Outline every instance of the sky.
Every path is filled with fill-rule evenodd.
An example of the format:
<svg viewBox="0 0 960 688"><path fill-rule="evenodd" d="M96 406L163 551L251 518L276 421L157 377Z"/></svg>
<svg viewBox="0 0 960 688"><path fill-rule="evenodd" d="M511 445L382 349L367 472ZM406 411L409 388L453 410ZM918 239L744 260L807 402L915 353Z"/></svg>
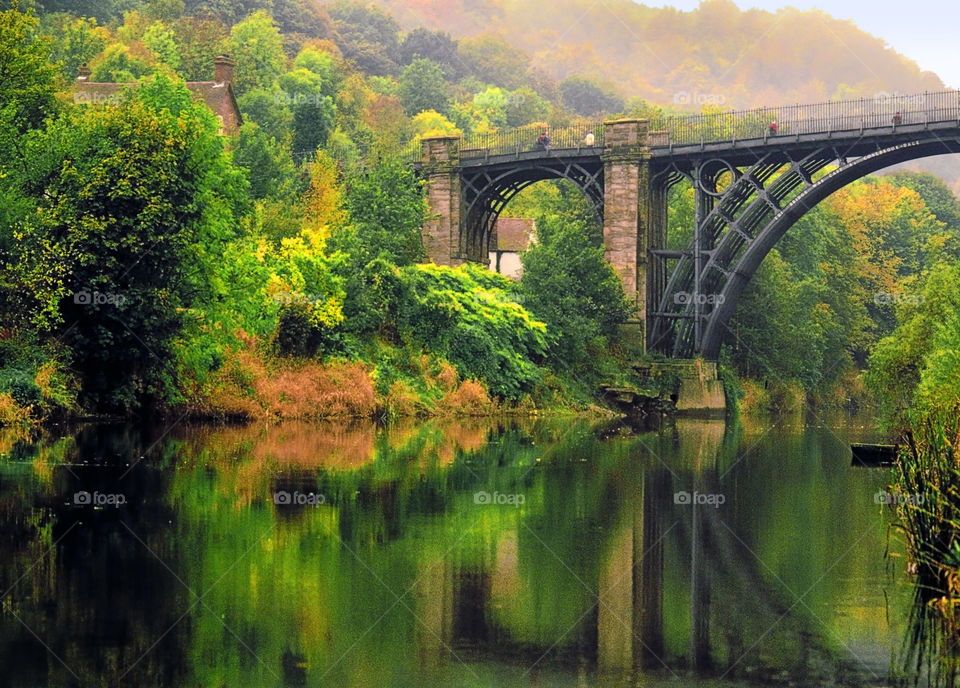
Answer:
<svg viewBox="0 0 960 688"><path fill-rule="evenodd" d="M791 6L803 10L818 8L839 19L851 19L860 29L883 39L896 51L915 61L922 69L935 72L950 88L960 88L960 2L952 0L733 0L741 10L756 8L773 12L785 6ZM685 11L694 10L699 4L699 0L638 0L645 5L655 7L672 6Z"/></svg>

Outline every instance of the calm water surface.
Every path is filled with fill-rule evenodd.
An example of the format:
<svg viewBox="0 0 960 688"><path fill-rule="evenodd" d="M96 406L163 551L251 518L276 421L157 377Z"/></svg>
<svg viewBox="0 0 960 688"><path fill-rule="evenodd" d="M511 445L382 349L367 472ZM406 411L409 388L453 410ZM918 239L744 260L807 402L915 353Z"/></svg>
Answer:
<svg viewBox="0 0 960 688"><path fill-rule="evenodd" d="M659 432L639 433L563 420L509 423L466 421L397 426L292 424L238 428L86 426L36 437L0 433L0 687L143 686L221 688L301 686L892 686L907 625L913 591L889 509L875 503L890 477L886 470L850 468L849 441L873 440L867 419L803 423L794 419L746 426L718 421L681 420Z"/></svg>

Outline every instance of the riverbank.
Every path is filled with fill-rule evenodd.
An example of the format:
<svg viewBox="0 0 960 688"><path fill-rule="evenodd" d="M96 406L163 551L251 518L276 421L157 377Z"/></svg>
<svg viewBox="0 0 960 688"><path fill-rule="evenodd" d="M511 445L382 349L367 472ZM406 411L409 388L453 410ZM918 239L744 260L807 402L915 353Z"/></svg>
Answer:
<svg viewBox="0 0 960 688"><path fill-rule="evenodd" d="M778 415L801 413L807 408L827 410L840 410L854 412L875 407L875 401L863 382L861 370L849 369L833 385L811 392L806 391L802 384L795 380L764 380L745 377L736 381L735 401L739 413L745 416L765 417L771 414Z"/></svg>
<svg viewBox="0 0 960 688"><path fill-rule="evenodd" d="M340 419L430 418L434 417L572 415L605 418L617 416L618 412L590 393L590 387L568 377L559 376L544 368L541 383L531 392L514 401L497 397L482 381L461 376L455 366L443 358L427 352L374 344L368 356L355 358L337 357L326 360L276 356L266 344L245 336L218 368L203 375L182 374L176 378L177 388L168 407L151 409L151 414L211 422L237 422ZM86 412L77 401L80 388L68 369L52 357L32 370L21 368L0 394L0 425L39 425L49 422L125 418L123 414L101 415Z"/></svg>

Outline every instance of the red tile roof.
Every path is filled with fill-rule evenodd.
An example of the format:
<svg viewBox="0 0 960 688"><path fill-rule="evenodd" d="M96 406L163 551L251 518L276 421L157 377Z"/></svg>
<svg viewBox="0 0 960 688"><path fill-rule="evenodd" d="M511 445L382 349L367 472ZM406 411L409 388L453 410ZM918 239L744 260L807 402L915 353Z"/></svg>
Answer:
<svg viewBox="0 0 960 688"><path fill-rule="evenodd" d="M228 133L232 133L242 125L242 117L231 84L224 82L203 81L199 82L186 82L187 88L206 103L222 120L224 129ZM73 101L79 104L115 105L124 101L124 89L130 87L137 88L137 83L125 83L91 82L81 77L74 81L72 85Z"/></svg>

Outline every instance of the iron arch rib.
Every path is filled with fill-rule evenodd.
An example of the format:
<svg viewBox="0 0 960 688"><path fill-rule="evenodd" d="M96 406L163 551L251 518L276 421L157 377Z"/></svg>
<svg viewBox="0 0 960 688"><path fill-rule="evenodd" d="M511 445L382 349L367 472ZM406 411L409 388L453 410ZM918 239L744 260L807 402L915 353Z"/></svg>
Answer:
<svg viewBox="0 0 960 688"><path fill-rule="evenodd" d="M591 159L555 157L545 162L541 160L527 162L518 166L514 163L499 168L465 168L463 175L462 200L465 221L461 238L461 251L466 259L484 263L495 223L506 204L523 189L537 182L552 179L565 179L573 183L586 195L598 217L602 219L604 198L603 166L599 158Z"/></svg>
<svg viewBox="0 0 960 688"><path fill-rule="evenodd" d="M718 304L708 318L701 342L693 350L680 355L699 355L709 359L717 359L727 324L735 312L741 295L752 277L768 253L792 226L805 214L828 196L856 180L891 165L924 157L960 152L960 141L938 138L933 140L908 144L866 155L838 168L811 184L789 202L764 225L726 272L726 278L716 300Z"/></svg>

